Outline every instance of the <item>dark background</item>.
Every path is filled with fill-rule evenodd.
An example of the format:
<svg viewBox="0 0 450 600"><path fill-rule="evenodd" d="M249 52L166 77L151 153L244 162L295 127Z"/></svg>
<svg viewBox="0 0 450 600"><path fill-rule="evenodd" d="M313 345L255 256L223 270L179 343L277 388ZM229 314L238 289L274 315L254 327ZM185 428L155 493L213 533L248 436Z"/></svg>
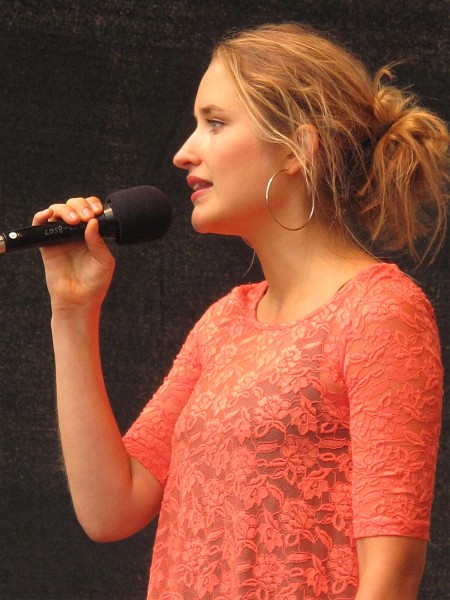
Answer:
<svg viewBox="0 0 450 600"><path fill-rule="evenodd" d="M190 201L183 174L172 167L171 158L192 127L192 105L198 80L207 64L212 43L229 29L268 21L299 20L330 31L361 57L372 71L388 61L406 60L397 70L399 85L410 85L427 106L448 120L448 4L443 0L284 0L211 1L175 0L0 1L0 232L29 224L34 212L54 201L77 195L104 195L116 189L148 183L163 189L176 205L176 217L168 236L154 244L113 248L118 261L115 278L102 315L102 350L105 375L115 413L124 432L171 365L173 358L190 327L211 301L241 282L261 277L256 268L243 277L251 258L249 249L239 240L197 235L190 228ZM1 459L0 600L144 600L153 538L153 526L129 540L102 546L89 541L74 518L61 463L54 412L53 362L49 326L50 310L38 251L30 251L0 256L0 341ZM420 599L448 599L448 527L449 409L445 408L433 514L432 537ZM438 262L415 273L433 303L440 330L445 364L449 364L449 244Z"/></svg>

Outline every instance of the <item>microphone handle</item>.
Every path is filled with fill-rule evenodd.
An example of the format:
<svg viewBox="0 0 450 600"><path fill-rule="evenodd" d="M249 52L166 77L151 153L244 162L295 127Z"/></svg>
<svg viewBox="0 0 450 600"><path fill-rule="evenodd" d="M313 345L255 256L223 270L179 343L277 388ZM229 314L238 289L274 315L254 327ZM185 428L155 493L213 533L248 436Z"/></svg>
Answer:
<svg viewBox="0 0 450 600"><path fill-rule="evenodd" d="M83 239L86 226L86 222L81 222L75 225L70 225L62 221L57 221L18 229L7 233L0 233L0 254L7 252L24 249L61 244ZM111 237L115 238L117 234L117 223L111 214L107 214L108 210L107 208L104 213L96 217L99 223L99 232L104 237Z"/></svg>

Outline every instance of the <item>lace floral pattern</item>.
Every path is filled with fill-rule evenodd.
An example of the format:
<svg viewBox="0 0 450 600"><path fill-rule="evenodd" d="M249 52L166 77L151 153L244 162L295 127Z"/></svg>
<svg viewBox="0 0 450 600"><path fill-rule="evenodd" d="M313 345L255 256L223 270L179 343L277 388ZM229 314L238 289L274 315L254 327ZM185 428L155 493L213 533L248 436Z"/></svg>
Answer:
<svg viewBox="0 0 450 600"><path fill-rule="evenodd" d="M153 554L148 599L171 600L217 599L222 600L352 600L356 594L358 575L355 538L376 535L402 535L427 539L439 434L442 391L442 373L438 339L432 309L420 289L393 265L379 264L362 271L326 304L304 319L285 325L262 325L256 321L256 305L268 287L265 282L239 287L211 307L192 330L168 377L124 438L128 451L145 465L166 487Z"/></svg>

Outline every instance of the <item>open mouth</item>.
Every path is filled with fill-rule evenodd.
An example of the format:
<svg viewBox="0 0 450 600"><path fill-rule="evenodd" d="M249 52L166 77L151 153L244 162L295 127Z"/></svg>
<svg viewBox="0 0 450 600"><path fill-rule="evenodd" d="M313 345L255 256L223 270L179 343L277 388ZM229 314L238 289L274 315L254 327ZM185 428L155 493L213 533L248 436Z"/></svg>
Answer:
<svg viewBox="0 0 450 600"><path fill-rule="evenodd" d="M192 202L197 201L199 197L200 197L209 191L212 187L212 183L197 177L191 176L187 176L187 182L189 186L193 191L191 198Z"/></svg>

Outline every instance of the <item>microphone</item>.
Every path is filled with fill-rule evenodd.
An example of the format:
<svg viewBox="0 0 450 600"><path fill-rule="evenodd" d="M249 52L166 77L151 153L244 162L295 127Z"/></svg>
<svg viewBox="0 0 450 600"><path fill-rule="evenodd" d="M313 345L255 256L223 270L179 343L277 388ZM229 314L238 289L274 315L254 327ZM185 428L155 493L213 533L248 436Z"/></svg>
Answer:
<svg viewBox="0 0 450 600"><path fill-rule="evenodd" d="M119 245L128 245L155 240L163 236L168 229L172 218L172 208L166 196L157 188L150 186L140 186L114 192L106 197L103 213L95 218L99 221L99 232L103 237L115 239ZM84 221L73 226L61 221L57 221L35 226L27 227L8 232L0 233L0 254L18 250L59 244L84 239L84 233L87 225Z"/></svg>

